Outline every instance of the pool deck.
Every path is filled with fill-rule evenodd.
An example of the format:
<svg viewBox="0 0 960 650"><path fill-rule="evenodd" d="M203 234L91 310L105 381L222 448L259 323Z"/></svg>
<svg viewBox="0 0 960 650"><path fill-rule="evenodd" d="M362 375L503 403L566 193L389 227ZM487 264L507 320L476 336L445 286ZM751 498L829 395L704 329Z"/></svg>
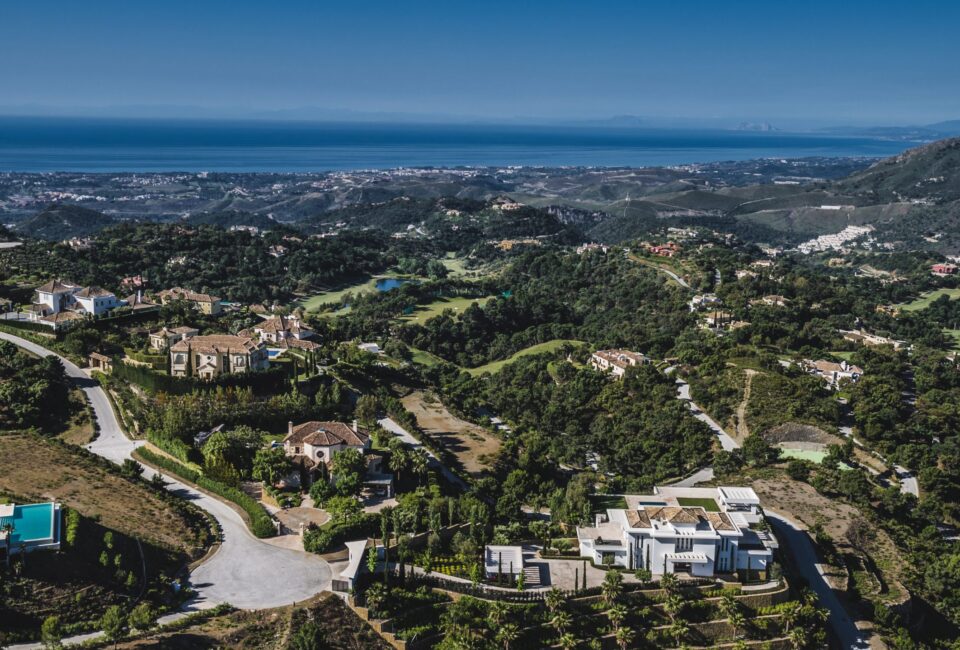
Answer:
<svg viewBox="0 0 960 650"><path fill-rule="evenodd" d="M9 555L43 549L57 551L60 547L60 535L61 531L60 520L61 508L58 502L41 503L17 505L11 504L0 505L0 529L8 525L12 526L12 530L0 530L0 540L9 545Z"/></svg>

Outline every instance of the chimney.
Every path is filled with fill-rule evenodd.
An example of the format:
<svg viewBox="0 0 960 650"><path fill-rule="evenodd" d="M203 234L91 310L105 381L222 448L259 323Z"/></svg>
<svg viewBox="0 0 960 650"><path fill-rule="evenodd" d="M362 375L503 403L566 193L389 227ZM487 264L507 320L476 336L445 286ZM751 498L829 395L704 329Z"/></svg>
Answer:
<svg viewBox="0 0 960 650"><path fill-rule="evenodd" d="M292 421L288 421L288 435L292 435L293 433L293 423Z"/></svg>
<svg viewBox="0 0 960 650"><path fill-rule="evenodd" d="M352 428L354 432L354 433L358 433L358 420L354 419L352 423Z"/></svg>

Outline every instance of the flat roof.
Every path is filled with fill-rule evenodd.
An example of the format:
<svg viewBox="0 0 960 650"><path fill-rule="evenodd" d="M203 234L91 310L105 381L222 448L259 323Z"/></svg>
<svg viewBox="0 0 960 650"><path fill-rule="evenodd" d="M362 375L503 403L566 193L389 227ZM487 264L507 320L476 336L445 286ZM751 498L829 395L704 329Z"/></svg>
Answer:
<svg viewBox="0 0 960 650"><path fill-rule="evenodd" d="M759 498L753 489L748 487L718 487L719 491L724 500L728 502L743 503L758 505L760 502Z"/></svg>

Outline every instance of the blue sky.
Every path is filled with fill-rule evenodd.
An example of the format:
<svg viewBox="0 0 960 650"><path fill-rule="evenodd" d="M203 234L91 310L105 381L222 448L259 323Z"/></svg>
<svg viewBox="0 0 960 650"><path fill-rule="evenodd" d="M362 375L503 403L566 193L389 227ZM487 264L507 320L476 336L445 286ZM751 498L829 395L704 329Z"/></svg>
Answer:
<svg viewBox="0 0 960 650"><path fill-rule="evenodd" d="M5 0L0 6L0 112L228 116L277 114L295 117L340 112L461 117L467 119L584 119L626 114L667 118L763 120L796 124L910 124L960 118L960 3L919 1L775 2L722 1L594 2L441 2L399 1L331 2L162 1L153 3L104 1Z"/></svg>

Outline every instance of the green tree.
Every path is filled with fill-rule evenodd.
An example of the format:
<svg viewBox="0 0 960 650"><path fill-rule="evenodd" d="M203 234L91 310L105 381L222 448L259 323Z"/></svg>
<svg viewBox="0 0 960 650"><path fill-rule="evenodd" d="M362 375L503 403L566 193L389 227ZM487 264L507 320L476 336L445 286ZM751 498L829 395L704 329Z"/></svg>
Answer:
<svg viewBox="0 0 960 650"><path fill-rule="evenodd" d="M58 616L49 616L43 620L41 627L41 642L44 648L54 649L63 647L61 643L63 635L62 625Z"/></svg>
<svg viewBox="0 0 960 650"><path fill-rule="evenodd" d="M145 631L150 629L155 625L156 614L149 602L141 602L132 609L128 617L128 622L131 627L138 631Z"/></svg>
<svg viewBox="0 0 960 650"><path fill-rule="evenodd" d="M380 410L380 405L378 400L373 395L363 395L357 401L355 415L360 422L368 426L372 425L376 422L377 416Z"/></svg>
<svg viewBox="0 0 960 650"><path fill-rule="evenodd" d="M127 627L127 623L120 606L114 605L107 608L100 622L100 626L107 640L113 643L115 648L119 640L125 636Z"/></svg>
<svg viewBox="0 0 960 650"><path fill-rule="evenodd" d="M363 477L366 471L366 462L362 452L356 449L348 448L334 454L332 461L332 471L337 492L342 495L359 495L362 488Z"/></svg>
<svg viewBox="0 0 960 650"><path fill-rule="evenodd" d="M334 524L346 524L354 521L359 517L362 512L362 504L355 497L349 496L334 496L327 499L325 505L325 509L329 513Z"/></svg>
<svg viewBox="0 0 960 650"><path fill-rule="evenodd" d="M258 450L255 454L253 460L253 468L252 473L253 477L269 485L274 485L291 471L291 464L283 449L279 448L266 448Z"/></svg>

